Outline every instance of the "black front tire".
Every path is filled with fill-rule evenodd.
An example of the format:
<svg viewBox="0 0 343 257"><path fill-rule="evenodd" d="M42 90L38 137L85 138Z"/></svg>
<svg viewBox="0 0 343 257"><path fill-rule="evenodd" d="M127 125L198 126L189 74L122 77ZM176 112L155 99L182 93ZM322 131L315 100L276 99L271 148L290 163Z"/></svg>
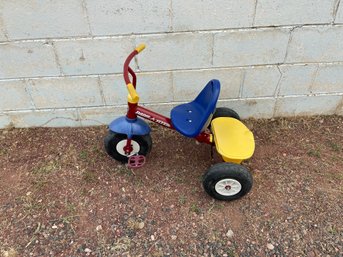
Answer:
<svg viewBox="0 0 343 257"><path fill-rule="evenodd" d="M128 156L126 155L122 152L118 152L117 147L119 143L123 144L123 140L127 141L127 135L123 134L117 133L110 131L104 140L105 149L108 154L109 155L114 159L123 163L127 163L128 161ZM139 151L135 153L135 152L130 154L134 154L142 155L146 156L151 150L152 146L152 140L150 134L149 134L141 136L137 136L137 135L132 137L132 141L136 142L137 143L139 147Z"/></svg>
<svg viewBox="0 0 343 257"><path fill-rule="evenodd" d="M203 180L203 186L206 192L212 197L218 200L223 200L228 201L235 200L242 197L248 193L251 189L253 184L253 180L252 176L248 170L244 166L237 164L223 162L225 163L218 163L210 167L208 171L205 174Z"/></svg>

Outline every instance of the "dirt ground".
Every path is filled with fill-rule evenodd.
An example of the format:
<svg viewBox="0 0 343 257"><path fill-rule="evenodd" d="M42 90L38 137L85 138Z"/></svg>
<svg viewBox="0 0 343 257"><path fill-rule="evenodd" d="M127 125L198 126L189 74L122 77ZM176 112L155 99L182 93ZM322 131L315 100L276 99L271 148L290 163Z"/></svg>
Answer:
<svg viewBox="0 0 343 257"><path fill-rule="evenodd" d="M140 169L130 170L108 157L103 148L103 139L107 132L106 127L70 128L41 128L0 130L0 251L3 256L234 256L343 256L343 117L330 116L324 117L262 120L247 120L246 124L254 131L256 142L256 151L254 157L244 164L251 170L254 180L253 190L242 199L231 202L215 201L204 192L201 182L203 173L214 161L210 158L211 147L207 145L197 145L193 140L184 138L175 132L155 127L152 132L153 148L145 166Z"/></svg>

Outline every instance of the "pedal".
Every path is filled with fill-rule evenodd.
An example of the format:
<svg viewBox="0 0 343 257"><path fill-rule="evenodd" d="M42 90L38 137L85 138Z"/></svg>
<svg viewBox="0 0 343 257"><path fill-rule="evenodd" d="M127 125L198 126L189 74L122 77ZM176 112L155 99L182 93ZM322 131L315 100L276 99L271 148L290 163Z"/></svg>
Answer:
<svg viewBox="0 0 343 257"><path fill-rule="evenodd" d="M140 168L140 167L144 166L144 165L146 161L146 160L145 156L141 155L132 155L134 156L130 156L128 160L128 165L127 163L128 168L132 168L132 169L136 168Z"/></svg>

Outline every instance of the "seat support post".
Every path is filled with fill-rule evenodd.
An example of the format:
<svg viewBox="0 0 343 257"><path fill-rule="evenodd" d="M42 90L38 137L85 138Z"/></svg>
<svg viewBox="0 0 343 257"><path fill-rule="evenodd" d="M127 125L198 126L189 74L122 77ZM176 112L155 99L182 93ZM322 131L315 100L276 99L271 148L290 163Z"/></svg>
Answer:
<svg viewBox="0 0 343 257"><path fill-rule="evenodd" d="M212 139L211 141L212 135L209 133L204 131L204 132L201 133L197 136L195 138L198 142L203 143L209 144L213 144Z"/></svg>

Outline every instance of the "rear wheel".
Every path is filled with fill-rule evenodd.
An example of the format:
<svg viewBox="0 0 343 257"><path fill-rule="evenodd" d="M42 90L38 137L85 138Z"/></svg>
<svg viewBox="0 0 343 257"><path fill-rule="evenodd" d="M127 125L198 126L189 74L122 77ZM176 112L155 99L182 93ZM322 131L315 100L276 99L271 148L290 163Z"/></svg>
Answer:
<svg viewBox="0 0 343 257"><path fill-rule="evenodd" d="M218 107L220 108L216 108L215 112L212 119L214 119L220 117L229 117L234 118L238 120L241 120L240 117L237 112L232 109L224 107Z"/></svg>
<svg viewBox="0 0 343 257"><path fill-rule="evenodd" d="M133 150L130 154L126 154L124 150L124 146L126 146L127 140L127 135L113 132L110 131L108 135L105 137L104 141L106 152L114 159L123 163L127 163L130 156L137 154L146 156L151 150L152 146L152 142L150 134L142 136L133 136L131 140L131 145Z"/></svg>
<svg viewBox="0 0 343 257"><path fill-rule="evenodd" d="M209 168L209 169L204 176L203 181L203 186L206 192L212 197L218 200L222 200L229 201L234 200L240 198L246 194L252 189L253 179L249 171L243 166L238 164L230 163L218 163Z"/></svg>
<svg viewBox="0 0 343 257"><path fill-rule="evenodd" d="M214 118L224 117L228 117L233 118L239 120L241 120L240 117L237 112L236 112L232 109L225 107L219 107L218 109L217 107L213 115L212 120L216 119ZM210 125L208 127L210 130L211 126L211 122Z"/></svg>

